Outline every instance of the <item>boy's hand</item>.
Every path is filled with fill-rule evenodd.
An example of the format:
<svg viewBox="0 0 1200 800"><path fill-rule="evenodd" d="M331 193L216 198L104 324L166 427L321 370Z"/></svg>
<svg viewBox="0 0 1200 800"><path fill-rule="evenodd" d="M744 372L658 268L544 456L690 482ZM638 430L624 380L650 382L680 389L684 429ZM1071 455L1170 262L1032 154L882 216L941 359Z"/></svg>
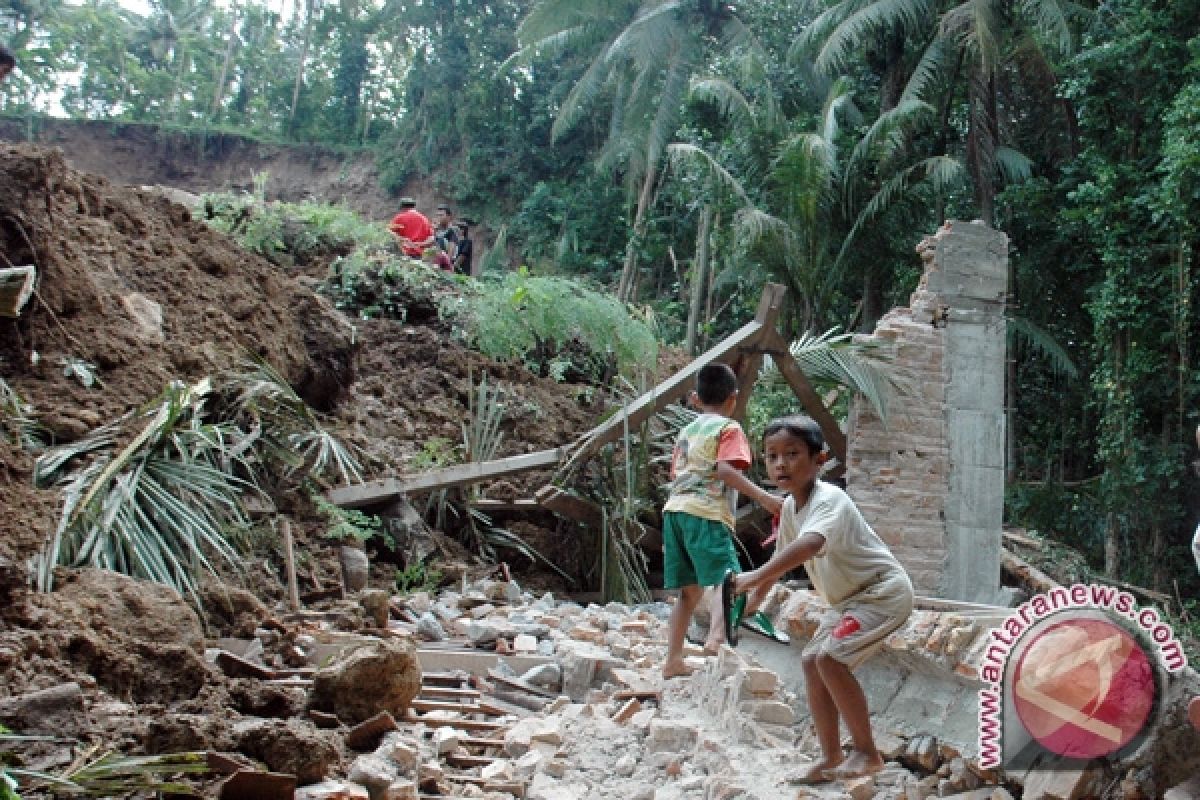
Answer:
<svg viewBox="0 0 1200 800"><path fill-rule="evenodd" d="M783 506L784 499L776 495L769 493L765 493L758 503L774 518L779 517Z"/></svg>

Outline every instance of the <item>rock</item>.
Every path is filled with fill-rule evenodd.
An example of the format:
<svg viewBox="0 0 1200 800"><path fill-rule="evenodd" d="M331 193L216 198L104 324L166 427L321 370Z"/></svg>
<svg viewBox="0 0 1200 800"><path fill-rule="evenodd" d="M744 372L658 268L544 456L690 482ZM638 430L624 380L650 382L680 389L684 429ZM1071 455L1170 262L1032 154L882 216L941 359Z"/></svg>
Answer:
<svg viewBox="0 0 1200 800"><path fill-rule="evenodd" d="M933 772L939 767L939 755L936 737L929 734L919 734L910 739L904 753L900 758L901 762L912 768L917 768L927 772Z"/></svg>
<svg viewBox="0 0 1200 800"><path fill-rule="evenodd" d="M636 769L637 763L636 759L631 755L627 753L620 757L614 765L613 769L616 774L622 777L629 777L633 775Z"/></svg>
<svg viewBox="0 0 1200 800"><path fill-rule="evenodd" d="M315 673L309 706L318 710L334 713L349 724L362 722L383 711L388 711L395 717L402 717L420 690L421 670L414 645L409 639L388 639L370 642L345 654L330 666Z"/></svg>
<svg viewBox="0 0 1200 800"><path fill-rule="evenodd" d="M383 796L384 800L418 800L418 789L417 785L413 780L402 779L393 782L387 789Z"/></svg>
<svg viewBox="0 0 1200 800"><path fill-rule="evenodd" d="M1200 776L1194 776L1184 783L1167 790L1163 796L1163 800L1195 800L1195 798L1200 797Z"/></svg>
<svg viewBox="0 0 1200 800"><path fill-rule="evenodd" d="M339 739L334 734L318 729L309 722L300 719L278 720L251 720L240 721L234 728L233 734L237 751L262 761L273 772L294 774L301 785L315 783L323 779L340 757Z"/></svg>
<svg viewBox="0 0 1200 800"><path fill-rule="evenodd" d="M419 748L415 742L398 733L391 733L386 736L376 753L392 760L405 774L415 772L419 761Z"/></svg>
<svg viewBox="0 0 1200 800"><path fill-rule="evenodd" d="M84 713L83 691L78 683L71 682L0 700L0 722L20 732L51 734L79 730L80 720Z"/></svg>
<svg viewBox="0 0 1200 800"><path fill-rule="evenodd" d="M360 592L359 601L370 624L376 629L388 629L390 596L387 592L377 589L365 589Z"/></svg>
<svg viewBox="0 0 1200 800"><path fill-rule="evenodd" d="M372 800L381 800L390 786L398 777L395 766L386 760L374 755L363 755L355 759L348 772L347 776L349 781L366 787Z"/></svg>
<svg viewBox="0 0 1200 800"><path fill-rule="evenodd" d="M339 549L339 561L341 566L343 586L349 592L358 592L367 586L369 571L369 559L364 551L354 547L344 546Z"/></svg>
<svg viewBox="0 0 1200 800"><path fill-rule="evenodd" d="M428 611L420 615L416 624L416 634L418 638L428 641L443 641L446 637L446 633L443 627L434 614Z"/></svg>
<svg viewBox="0 0 1200 800"><path fill-rule="evenodd" d="M1091 770L1073 768L1061 763L1029 771L1025 776L1022 796L1024 800L1076 800L1092 796L1095 773Z"/></svg>
<svg viewBox="0 0 1200 800"><path fill-rule="evenodd" d="M698 736L698 732L694 726L672 721L656 719L650 723L646 744L646 753L678 753L689 751L695 746Z"/></svg>
<svg viewBox="0 0 1200 800"><path fill-rule="evenodd" d="M325 781L320 783L297 789L294 795L294 800L369 800L369 793L365 788L351 783L339 781Z"/></svg>
<svg viewBox="0 0 1200 800"><path fill-rule="evenodd" d="M462 744L463 739L467 737L464 732L450 727L439 727L434 730L433 737L433 744L437 753L442 756L454 753Z"/></svg>
<svg viewBox="0 0 1200 800"><path fill-rule="evenodd" d="M562 670L557 663L552 662L533 667L524 673L521 678L524 682L551 690L557 690L562 680Z"/></svg>

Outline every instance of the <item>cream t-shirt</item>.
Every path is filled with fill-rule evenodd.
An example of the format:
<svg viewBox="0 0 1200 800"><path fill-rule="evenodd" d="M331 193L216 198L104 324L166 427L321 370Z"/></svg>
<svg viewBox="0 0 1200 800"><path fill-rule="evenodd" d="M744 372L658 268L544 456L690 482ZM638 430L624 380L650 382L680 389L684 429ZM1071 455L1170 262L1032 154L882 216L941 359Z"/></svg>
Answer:
<svg viewBox="0 0 1200 800"><path fill-rule="evenodd" d="M806 533L818 533L826 541L819 552L804 565L815 589L830 606L841 612L855 605L868 605L892 615L904 617L912 612L913 590L907 572L869 525L846 493L833 484L817 481L805 506L796 509L794 497L789 496L783 504L776 553Z"/></svg>

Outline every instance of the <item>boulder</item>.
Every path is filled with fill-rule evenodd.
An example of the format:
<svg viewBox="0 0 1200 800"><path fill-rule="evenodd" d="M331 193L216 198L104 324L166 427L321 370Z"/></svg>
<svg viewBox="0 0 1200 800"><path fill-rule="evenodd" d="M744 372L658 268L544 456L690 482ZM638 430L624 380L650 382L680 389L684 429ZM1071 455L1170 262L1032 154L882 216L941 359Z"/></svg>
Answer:
<svg viewBox="0 0 1200 800"><path fill-rule="evenodd" d="M372 640L360 647L345 653L337 661L316 673L309 701L310 708L335 714L340 720L353 724L363 722L385 710L398 718L402 717L420 690L421 670L415 646L407 639Z"/></svg>

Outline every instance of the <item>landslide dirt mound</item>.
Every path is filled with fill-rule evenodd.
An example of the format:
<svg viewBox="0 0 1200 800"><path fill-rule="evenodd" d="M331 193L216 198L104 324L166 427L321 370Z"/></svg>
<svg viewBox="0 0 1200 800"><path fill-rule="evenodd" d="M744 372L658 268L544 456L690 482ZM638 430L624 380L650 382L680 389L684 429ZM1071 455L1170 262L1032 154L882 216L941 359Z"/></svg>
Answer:
<svg viewBox="0 0 1200 800"><path fill-rule="evenodd" d="M156 195L111 185L106 179L70 170L60 152L29 145L0 145L0 252L6 265L33 264L38 270L38 290L19 320L0 322L0 373L32 409L50 441L68 442L157 396L171 380L193 381L231 367L251 353L273 364L318 410L332 408L342 387L352 379L352 327L327 301L192 217L185 208ZM51 527L54 500L24 488L31 461L7 444L0 446L0 501L17 512L0 521L0 559L28 557ZM66 366L86 363L99 380L89 387L65 370Z"/></svg>
<svg viewBox="0 0 1200 800"><path fill-rule="evenodd" d="M483 377L501 390L505 433L499 456L565 445L597 422L599 392L539 378L520 365L495 363L459 344L435 318L423 326L389 321L351 321L315 291L312 279L298 278L241 248L160 195L120 186L70 168L60 152L22 144L0 144L0 266L31 264L38 269L37 293L17 320L0 320L0 376L30 407L48 445L70 442L157 397L171 380L192 382L238 366L250 353L272 364L314 408L326 412L342 439L359 446L371 477L429 468L432 457L461 458L462 428L474 388ZM139 676L170 686L160 673L174 656L143 644L158 637L135 637L136 644L113 649L103 615L92 614L75 580L49 597L25 593L26 563L52 533L62 508L59 491L32 489L33 454L5 436L0 437L0 575L0 696L76 678L100 684L119 696L151 697ZM276 506L292 515L299 546L316 557L302 559L301 590L310 589L337 580L333 544L322 538L329 521L301 497L281 497ZM553 559L556 549L579 550L548 517L511 521L534 547ZM279 597L280 555L271 548L250 572L263 578L251 588L264 601ZM484 488L494 497L528 496L549 477L542 473ZM181 658L181 695L194 690L201 676L190 659ZM97 380L88 386L66 367L84 363Z"/></svg>

